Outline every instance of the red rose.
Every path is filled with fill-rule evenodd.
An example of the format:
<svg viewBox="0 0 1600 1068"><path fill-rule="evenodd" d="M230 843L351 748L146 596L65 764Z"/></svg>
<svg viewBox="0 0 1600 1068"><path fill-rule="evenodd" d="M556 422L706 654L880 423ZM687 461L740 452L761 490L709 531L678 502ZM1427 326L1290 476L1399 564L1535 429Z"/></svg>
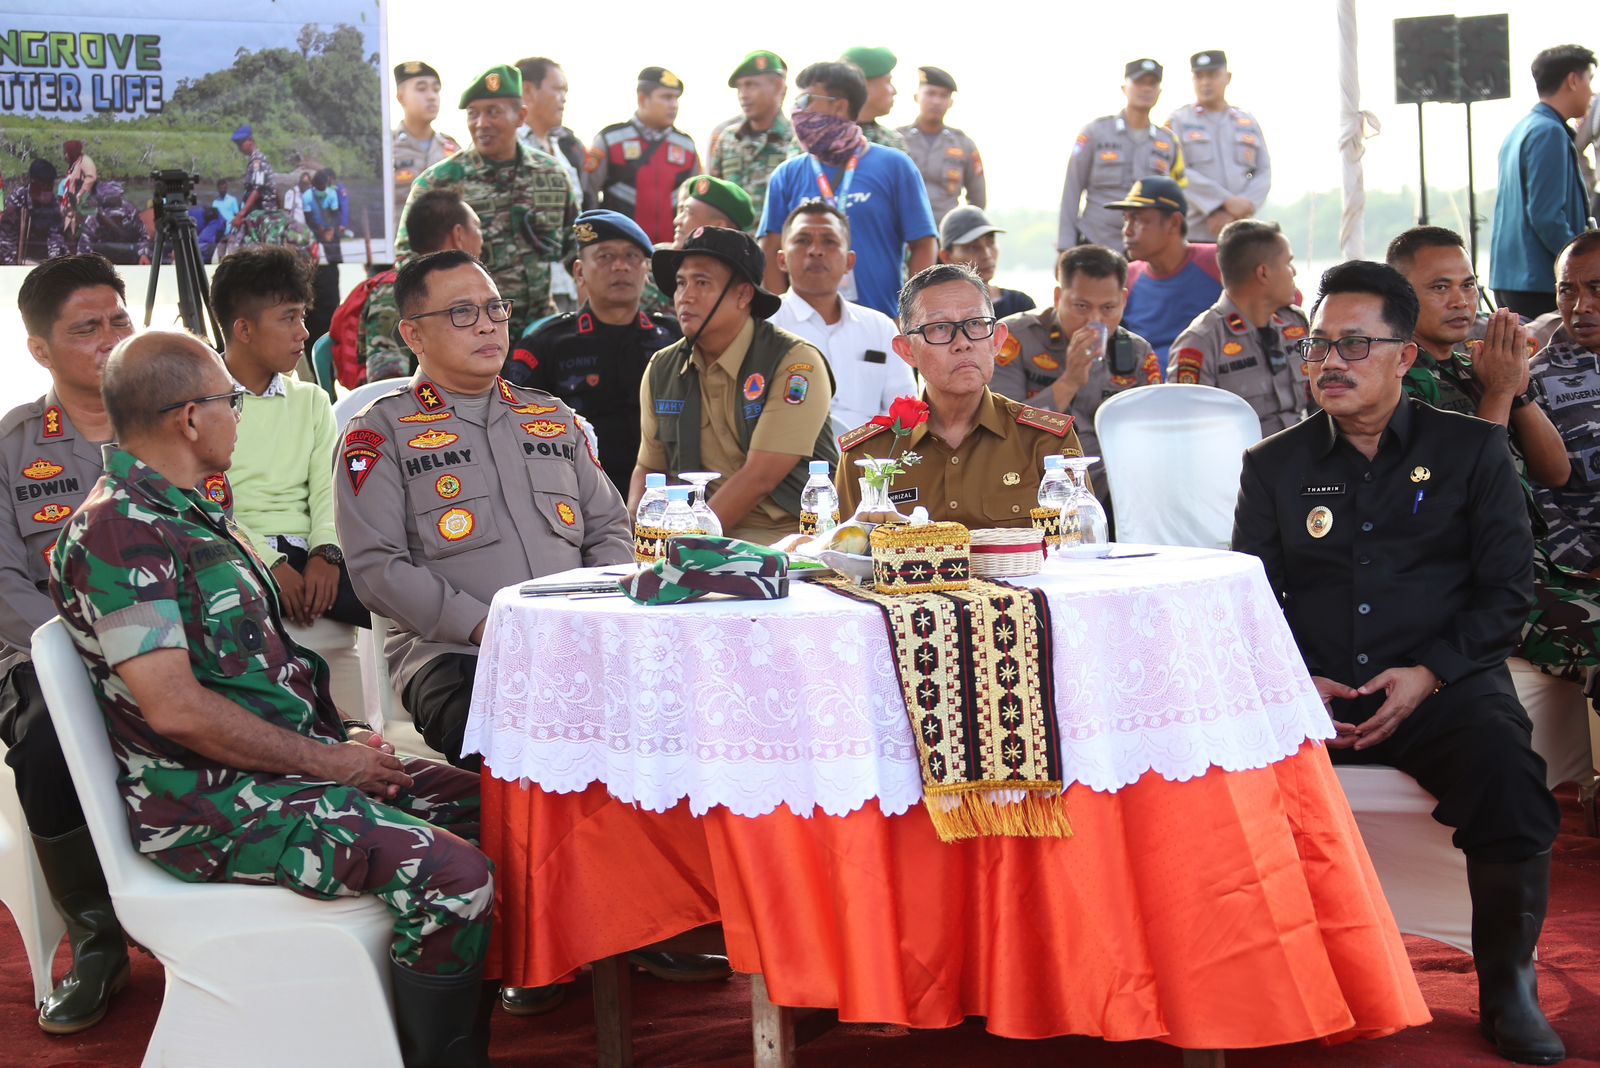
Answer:
<svg viewBox="0 0 1600 1068"><path fill-rule="evenodd" d="M904 434L928 420L929 416L929 407L926 402L909 396L903 396L895 399L886 418L893 423L892 428L897 435ZM876 422L886 417L877 417Z"/></svg>

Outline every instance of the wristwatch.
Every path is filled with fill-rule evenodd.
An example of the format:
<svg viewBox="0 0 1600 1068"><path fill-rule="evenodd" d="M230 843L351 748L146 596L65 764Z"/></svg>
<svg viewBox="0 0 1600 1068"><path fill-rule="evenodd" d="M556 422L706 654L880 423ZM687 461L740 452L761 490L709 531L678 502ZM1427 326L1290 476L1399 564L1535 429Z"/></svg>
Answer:
<svg viewBox="0 0 1600 1068"><path fill-rule="evenodd" d="M1515 396L1512 399L1511 406L1512 410L1516 410L1533 403L1533 399L1531 395L1531 387L1530 390Z"/></svg>
<svg viewBox="0 0 1600 1068"><path fill-rule="evenodd" d="M309 556L318 556L328 563L336 566L344 563L344 557L342 551L338 546L331 544L324 544L310 549Z"/></svg>

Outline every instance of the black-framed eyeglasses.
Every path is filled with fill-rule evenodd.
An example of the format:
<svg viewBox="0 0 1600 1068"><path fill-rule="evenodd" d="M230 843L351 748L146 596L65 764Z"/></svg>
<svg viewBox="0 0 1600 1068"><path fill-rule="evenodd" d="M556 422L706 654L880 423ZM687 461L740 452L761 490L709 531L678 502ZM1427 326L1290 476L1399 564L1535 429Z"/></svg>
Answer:
<svg viewBox="0 0 1600 1068"><path fill-rule="evenodd" d="M1346 362L1355 362L1368 358L1372 344L1382 342L1405 343L1408 339L1393 337L1374 337L1362 335L1348 335L1336 339L1315 337L1304 338L1295 343L1294 350L1303 362L1314 363L1325 361L1332 350L1336 348L1342 360Z"/></svg>
<svg viewBox="0 0 1600 1068"><path fill-rule="evenodd" d="M793 112L800 112L805 111L813 100L837 101L842 98L812 92L802 92L794 99Z"/></svg>
<svg viewBox="0 0 1600 1068"><path fill-rule="evenodd" d="M415 314L404 318L414 320L432 316L449 314L452 326L459 328L468 328L476 325L482 313L486 311L491 322L506 322L509 318L515 301L509 298L499 298L487 302L481 306L470 304L455 305L449 308Z"/></svg>
<svg viewBox="0 0 1600 1068"><path fill-rule="evenodd" d="M906 335L921 334L926 342L936 345L947 345L953 342L958 329L970 341L980 341L993 337L997 320L994 316L972 317L961 322L949 321L935 321L905 331Z"/></svg>
<svg viewBox="0 0 1600 1068"><path fill-rule="evenodd" d="M183 408L190 404L197 405L219 400L228 400L230 408L236 415L242 412L246 391L242 389L235 389L228 392L187 399L164 406L158 409L158 414L163 414Z"/></svg>

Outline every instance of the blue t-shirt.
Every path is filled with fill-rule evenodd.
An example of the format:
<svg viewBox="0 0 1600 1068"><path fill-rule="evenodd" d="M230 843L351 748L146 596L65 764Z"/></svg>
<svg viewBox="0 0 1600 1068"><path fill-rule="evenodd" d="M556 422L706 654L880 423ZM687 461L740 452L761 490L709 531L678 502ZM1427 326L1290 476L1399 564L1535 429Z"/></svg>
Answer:
<svg viewBox="0 0 1600 1068"><path fill-rule="evenodd" d="M851 224L852 246L856 254L854 277L856 288L855 302L896 318L905 258L905 246L912 241L935 236L937 229L921 174L909 156L896 149L874 144L860 159L852 179L845 208ZM767 187L759 235L779 234L789 213L802 203L823 199L811 156L805 155L786 160L773 172ZM844 167L821 167L835 193L843 177Z"/></svg>
<svg viewBox="0 0 1600 1068"><path fill-rule="evenodd" d="M1148 341L1158 356L1164 377L1170 344L1197 316L1211 308L1221 296L1222 286L1214 244L1191 244L1189 258L1175 273L1165 276L1156 276L1146 261L1135 261L1129 268L1128 293L1122 326Z"/></svg>

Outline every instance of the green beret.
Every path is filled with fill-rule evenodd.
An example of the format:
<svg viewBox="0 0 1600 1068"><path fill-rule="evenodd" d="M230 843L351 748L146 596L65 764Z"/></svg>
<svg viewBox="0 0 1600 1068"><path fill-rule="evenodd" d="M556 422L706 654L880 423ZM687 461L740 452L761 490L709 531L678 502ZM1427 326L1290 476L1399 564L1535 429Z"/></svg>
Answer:
<svg viewBox="0 0 1600 1068"><path fill-rule="evenodd" d="M896 66L897 58L891 50L885 47L872 47L858 46L845 51L841 57L845 61L852 63L861 69L865 77L869 79L885 76L891 73Z"/></svg>
<svg viewBox="0 0 1600 1068"><path fill-rule="evenodd" d="M782 58L773 52L764 50L757 50L749 53L729 77L727 86L734 87L739 78L763 74L786 75L786 65Z"/></svg>
<svg viewBox="0 0 1600 1068"><path fill-rule="evenodd" d="M703 202L719 211L728 218L735 228L745 231L755 222L756 214L754 204L747 192L735 183L719 178L702 175L688 179L681 188L680 196L685 195Z"/></svg>
<svg viewBox="0 0 1600 1068"><path fill-rule="evenodd" d="M489 69L468 87L461 95L458 106L464 109L471 103L478 100L508 98L522 99L522 76L516 67L505 65L498 65Z"/></svg>

